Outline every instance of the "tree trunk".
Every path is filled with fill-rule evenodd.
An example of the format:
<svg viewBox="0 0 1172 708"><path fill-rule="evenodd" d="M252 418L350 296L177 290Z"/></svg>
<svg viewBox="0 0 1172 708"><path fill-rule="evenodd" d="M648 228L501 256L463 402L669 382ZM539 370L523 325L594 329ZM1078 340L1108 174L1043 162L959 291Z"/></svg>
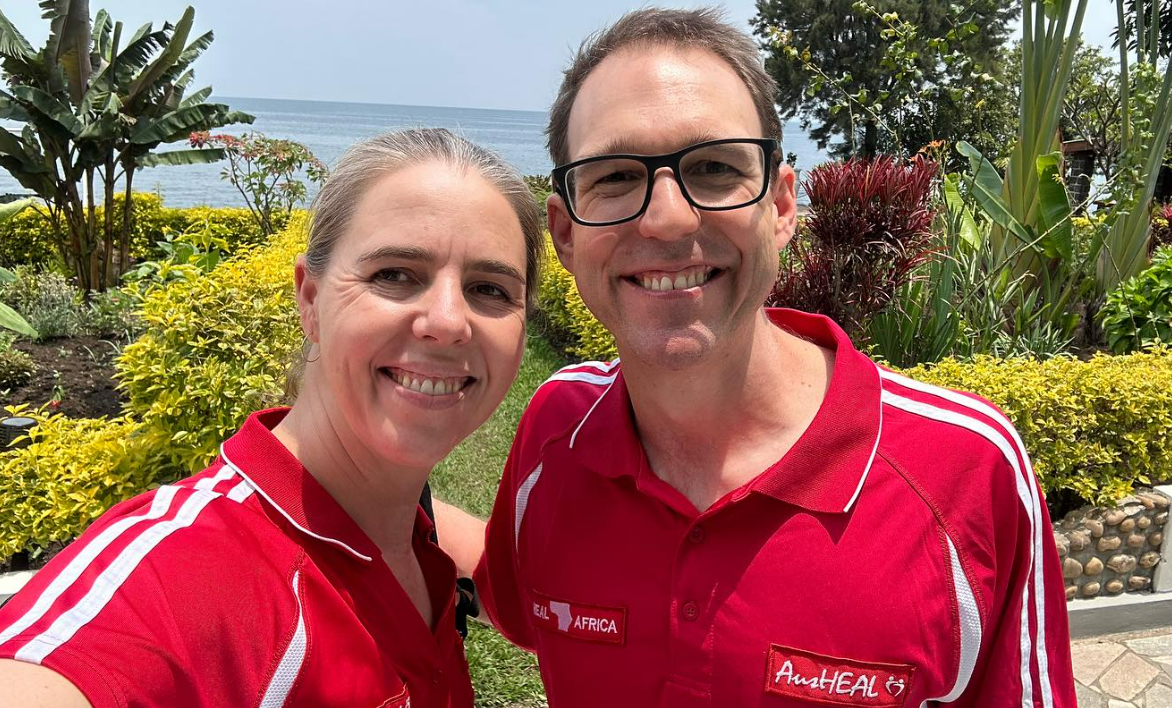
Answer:
<svg viewBox="0 0 1172 708"><path fill-rule="evenodd" d="M119 277L128 270L129 252L133 220L132 180L134 171L133 157L124 163L125 183L125 192L123 210L123 224L120 243L119 258L117 272Z"/></svg>
<svg viewBox="0 0 1172 708"><path fill-rule="evenodd" d="M107 160L103 183L104 191L103 246L104 257L102 263L102 269L100 290L104 290L110 287L116 279L111 277L111 266L115 242L113 230L115 179L114 173L115 165L112 154Z"/></svg>
<svg viewBox="0 0 1172 708"><path fill-rule="evenodd" d="M864 134L863 157L869 160L873 159L876 155L878 151L878 128L873 118L869 117L865 120L864 127L865 132Z"/></svg>

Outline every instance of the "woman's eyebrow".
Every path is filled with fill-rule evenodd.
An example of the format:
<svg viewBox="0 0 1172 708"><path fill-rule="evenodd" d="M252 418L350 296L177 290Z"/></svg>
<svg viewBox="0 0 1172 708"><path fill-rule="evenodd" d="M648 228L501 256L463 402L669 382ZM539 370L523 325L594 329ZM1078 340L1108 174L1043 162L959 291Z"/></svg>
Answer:
<svg viewBox="0 0 1172 708"><path fill-rule="evenodd" d="M523 284L525 283L525 278L517 268L503 261L491 259L483 259L472 262L469 267L469 270L486 273L502 275L514 279Z"/></svg>
<svg viewBox="0 0 1172 708"><path fill-rule="evenodd" d="M402 260L426 263L433 263L436 259L434 252L429 249L418 246L384 246L368 252L358 258L358 263L385 260ZM525 283L525 277L517 268L506 262L494 259L478 259L469 264L468 269L477 272L501 275L514 279L521 283Z"/></svg>
<svg viewBox="0 0 1172 708"><path fill-rule="evenodd" d="M417 246L384 246L368 252L359 257L358 263L388 259L393 259L424 262L431 262L435 260L435 255L431 250Z"/></svg>

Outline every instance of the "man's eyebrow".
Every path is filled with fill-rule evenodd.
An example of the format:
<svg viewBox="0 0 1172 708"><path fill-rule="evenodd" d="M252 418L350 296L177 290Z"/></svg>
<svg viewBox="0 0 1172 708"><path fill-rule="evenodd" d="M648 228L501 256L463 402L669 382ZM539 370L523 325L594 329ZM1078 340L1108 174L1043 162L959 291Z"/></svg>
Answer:
<svg viewBox="0 0 1172 708"><path fill-rule="evenodd" d="M428 249L416 246L384 246L363 254L358 260L359 263L389 259L425 262L435 261L434 253Z"/></svg>
<svg viewBox="0 0 1172 708"><path fill-rule="evenodd" d="M641 150L639 145L628 138L621 137L612 139L605 143L598 149L591 150L577 159L586 159L600 156L616 154L625 154L644 155L648 154L645 150ZM711 132L703 131L698 131L688 135L678 143L677 151L692 145L717 139Z"/></svg>
<svg viewBox="0 0 1172 708"><path fill-rule="evenodd" d="M514 279L523 284L526 282L525 278L519 270L512 265L503 261L491 259L482 259L472 262L469 267L469 270L480 272L505 276Z"/></svg>

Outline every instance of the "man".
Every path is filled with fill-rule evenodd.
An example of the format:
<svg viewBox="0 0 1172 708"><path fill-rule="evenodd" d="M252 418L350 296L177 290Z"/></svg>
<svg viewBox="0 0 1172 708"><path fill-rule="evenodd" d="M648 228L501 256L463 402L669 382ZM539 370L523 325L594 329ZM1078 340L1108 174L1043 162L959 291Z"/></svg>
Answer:
<svg viewBox="0 0 1172 708"><path fill-rule="evenodd" d="M826 317L762 308L795 225L795 173L778 160L779 123L772 101L775 90L750 39L708 10L643 9L628 15L585 43L565 75L548 130L557 193L548 202L550 231L560 260L573 275L585 304L614 335L622 364L590 362L561 370L538 389L522 419L487 529L487 548L475 575L490 620L513 642L537 653L551 706L917 706L921 705L1075 707L1063 587L1045 506L1019 437L1001 413L974 396L931 388L874 366ZM474 523L440 506L440 538L466 567L480 556Z"/></svg>

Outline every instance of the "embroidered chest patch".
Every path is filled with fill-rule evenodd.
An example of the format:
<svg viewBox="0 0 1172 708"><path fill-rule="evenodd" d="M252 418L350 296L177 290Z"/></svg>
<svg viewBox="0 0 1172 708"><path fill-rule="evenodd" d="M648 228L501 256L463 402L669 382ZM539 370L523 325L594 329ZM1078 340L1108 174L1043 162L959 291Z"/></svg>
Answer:
<svg viewBox="0 0 1172 708"><path fill-rule="evenodd" d="M606 643L621 644L625 643L625 630L626 608L601 606L555 599L533 591L532 597L531 620L535 625L549 631L579 639Z"/></svg>
<svg viewBox="0 0 1172 708"><path fill-rule="evenodd" d="M898 708L904 705L910 689L914 667L907 664L892 664L860 661L826 656L807 651L773 644L768 651L764 691L800 700L847 706L868 706L878 708Z"/></svg>

